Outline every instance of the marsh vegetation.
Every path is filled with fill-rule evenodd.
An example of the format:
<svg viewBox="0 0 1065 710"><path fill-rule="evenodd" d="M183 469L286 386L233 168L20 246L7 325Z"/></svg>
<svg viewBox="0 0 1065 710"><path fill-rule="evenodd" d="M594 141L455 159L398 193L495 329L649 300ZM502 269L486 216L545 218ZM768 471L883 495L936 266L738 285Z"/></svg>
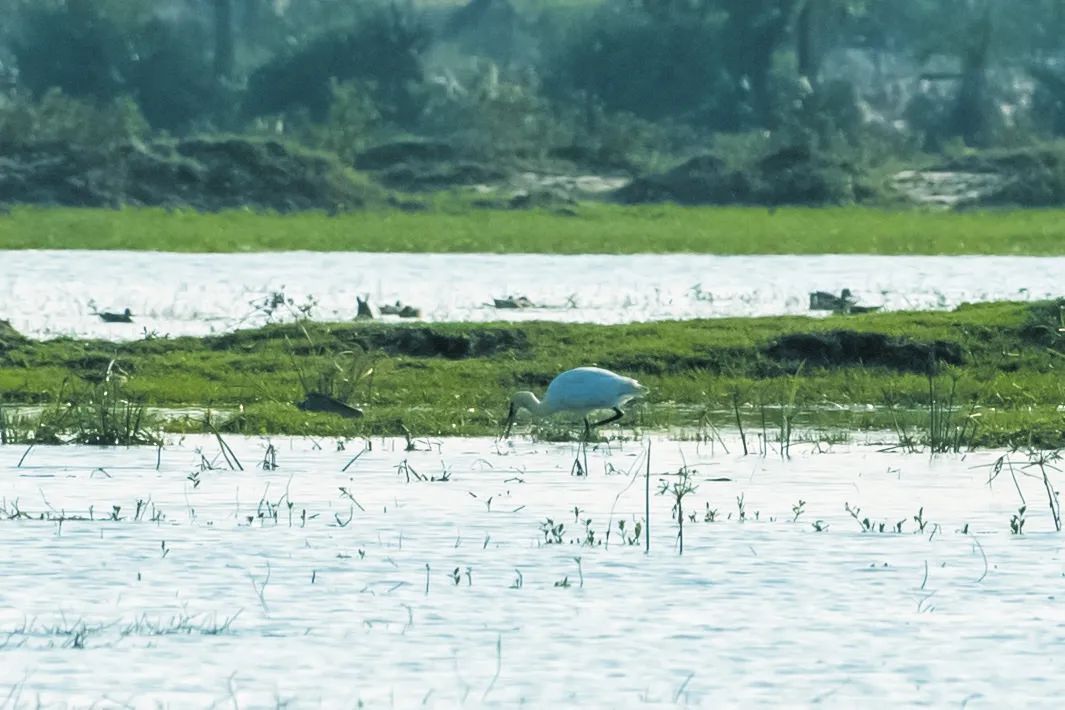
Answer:
<svg viewBox="0 0 1065 710"><path fill-rule="evenodd" d="M1028 705L1061 693L1055 615L1060 582L1065 316L1058 275L1065 252L1065 95L1060 42L1065 19L1060 2L780 0L430 0L354 3L349 0L0 0L0 284L6 305L0 315L0 706L330 706L740 704ZM561 370L593 363L639 379L651 393L618 424L587 433L576 419L521 420L510 439L498 438L511 391L542 391ZM865 301L810 317L808 293L852 289ZM375 321L370 294L380 303L414 303L417 322Z"/></svg>
<svg viewBox="0 0 1065 710"><path fill-rule="evenodd" d="M52 423L110 401L103 423L120 421L142 431L141 407L194 408L210 413L212 424L231 432L337 435L478 435L498 432L508 392L523 389L541 391L565 363L589 363L630 374L651 387L651 397L615 435L629 438L644 430L674 429L685 436L736 422L749 431L787 441L800 435L874 429L895 431L899 446L958 451L977 445L1060 446L1062 385L1056 370L1063 352L1061 302L973 304L950 312L868 314L822 319L800 317L700 320L605 326L557 323L491 324L325 324L302 320L203 338L152 338L119 343L71 340L23 341L4 347L0 359L7 439L32 441L38 429L54 439ZM304 411L295 406L314 391L364 411L358 420ZM183 415L161 423L169 431L203 432L207 414ZM80 415L59 428L75 432ZM27 404L45 408L37 413L19 413ZM548 424L549 439L567 430ZM112 399L100 399L100 386Z"/></svg>

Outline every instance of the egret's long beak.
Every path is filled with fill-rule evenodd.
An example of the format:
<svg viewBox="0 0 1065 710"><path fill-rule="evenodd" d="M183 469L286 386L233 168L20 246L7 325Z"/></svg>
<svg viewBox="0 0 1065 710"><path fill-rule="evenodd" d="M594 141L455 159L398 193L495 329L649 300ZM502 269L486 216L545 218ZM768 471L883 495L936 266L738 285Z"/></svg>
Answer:
<svg viewBox="0 0 1065 710"><path fill-rule="evenodd" d="M504 430L501 438L508 438L516 418L517 408L514 403L510 403L507 417Z"/></svg>

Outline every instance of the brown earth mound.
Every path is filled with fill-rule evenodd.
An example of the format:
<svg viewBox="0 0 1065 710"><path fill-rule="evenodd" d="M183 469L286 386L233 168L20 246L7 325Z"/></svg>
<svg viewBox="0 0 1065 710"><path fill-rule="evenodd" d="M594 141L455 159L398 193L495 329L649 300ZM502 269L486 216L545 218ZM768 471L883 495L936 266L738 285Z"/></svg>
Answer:
<svg viewBox="0 0 1065 710"><path fill-rule="evenodd" d="M713 155L698 156L665 173L641 177L614 193L616 198L627 204L668 201L684 204L712 204L817 205L853 203L869 197L870 191L861 184L861 175L853 166L841 160L815 153L804 147L791 147L772 153L752 165L737 169L730 169L724 161Z"/></svg>
<svg viewBox="0 0 1065 710"><path fill-rule="evenodd" d="M796 365L805 362L808 366L829 367L858 366L880 366L902 371L927 372L931 364L935 362L959 365L965 361L962 351L958 344L942 341L923 343L901 338L895 338L879 333L837 330L828 332L791 334L782 337L767 347L764 352L769 358Z"/></svg>
<svg viewBox="0 0 1065 710"><path fill-rule="evenodd" d="M39 144L20 148L0 158L0 199L7 203L52 204L70 206L148 206L187 207L208 211L245 207L283 212L314 209L331 210L358 208L382 199L382 191L340 164L336 159L271 141L225 138L166 141L101 148L60 144Z"/></svg>
<svg viewBox="0 0 1065 710"><path fill-rule="evenodd" d="M405 326L355 333L354 340L368 350L380 350L392 355L403 355L419 357L442 357L450 359L491 356L501 352L522 349L528 344L526 334L520 330L498 329L465 333L446 333L427 326Z"/></svg>
<svg viewBox="0 0 1065 710"><path fill-rule="evenodd" d="M386 143L369 148L355 157L355 167L364 170L381 170L412 161L425 162L452 161L456 159L456 151L449 143L436 141L405 140Z"/></svg>
<svg viewBox="0 0 1065 710"><path fill-rule="evenodd" d="M994 205L1015 205L1025 207L1056 207L1065 204L1065 152L1060 148L1049 147L1045 148L1030 148L1008 151L991 151L958 157L937 166L935 170L984 174L997 178L994 188L967 201L962 202L959 206Z"/></svg>
<svg viewBox="0 0 1065 710"><path fill-rule="evenodd" d="M395 165L375 173L374 177L383 184L392 188L415 192L429 191L474 185L499 183L508 177L508 173L501 169L475 162L444 162L442 163L404 163Z"/></svg>
<svg viewBox="0 0 1065 710"><path fill-rule="evenodd" d="M340 327L331 326L323 332L312 330L311 340L304 336L300 326L292 324L276 324L257 329L242 330L206 338L203 342L214 350L239 350L254 351L282 339L286 340L286 348L294 355L300 356L320 353L322 348L341 350L354 346L368 352L377 351L389 354L419 357L442 357L452 359L492 356L499 353L525 349L528 342L526 333L518 329L504 328L478 329L464 332L427 325L396 325L369 323Z"/></svg>
<svg viewBox="0 0 1065 710"><path fill-rule="evenodd" d="M358 169L372 172L376 180L390 187L407 191L429 191L481 184L492 184L504 181L510 174L509 170L462 155L447 142L408 140L388 143L369 148L355 157L355 165Z"/></svg>

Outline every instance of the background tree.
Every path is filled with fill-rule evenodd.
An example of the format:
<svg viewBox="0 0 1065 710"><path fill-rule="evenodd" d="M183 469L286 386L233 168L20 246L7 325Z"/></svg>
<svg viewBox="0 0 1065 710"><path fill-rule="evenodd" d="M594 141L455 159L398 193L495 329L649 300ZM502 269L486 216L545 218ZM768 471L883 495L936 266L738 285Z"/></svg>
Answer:
<svg viewBox="0 0 1065 710"><path fill-rule="evenodd" d="M214 74L217 79L225 81L232 77L235 64L235 45L233 17L233 0L213 0L214 12L214 43L213 64Z"/></svg>
<svg viewBox="0 0 1065 710"><path fill-rule="evenodd" d="M906 146L918 141L935 151L957 139L976 147L1032 141L1065 133L1065 3L1060 0L733 0L588 0L562 3L521 0L469 0L459 3L411 0L0 0L0 104L31 95L37 101L56 88L65 96L109 106L118 99L130 98L155 129L172 132L261 130L295 123L259 120L282 115L312 129L288 132L290 136L355 136L360 132L383 136L411 132L527 146L534 141L580 140L599 145L618 126L641 126L640 134L663 141L663 152L691 152L736 133L735 145L798 142L820 150L851 149L903 133ZM495 93L482 91L486 76L498 76ZM343 120L363 128L340 131Z"/></svg>
<svg viewBox="0 0 1065 710"><path fill-rule="evenodd" d="M128 89L128 71L133 58L133 51L118 20L122 13L107 13L107 4L86 0L70 0L66 2L24 3L18 16L19 20L12 46L19 73L20 85L39 96L52 88L58 88L70 96L110 100Z"/></svg>
<svg viewBox="0 0 1065 710"><path fill-rule="evenodd" d="M331 81L362 80L371 86L384 114L398 121L409 121L418 114L418 94L412 88L424 78L422 56L429 44L431 36L426 27L413 16L393 6L373 8L357 20L352 27L326 32L267 62L250 75L244 106L245 115L254 116L297 110L307 111L315 120L322 120L327 114L331 97Z"/></svg>

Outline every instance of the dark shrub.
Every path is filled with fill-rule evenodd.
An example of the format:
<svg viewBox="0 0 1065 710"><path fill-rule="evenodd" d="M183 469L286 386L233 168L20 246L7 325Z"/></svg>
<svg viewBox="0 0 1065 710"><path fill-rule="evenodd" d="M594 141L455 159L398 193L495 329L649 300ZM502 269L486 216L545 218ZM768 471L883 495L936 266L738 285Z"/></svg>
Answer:
<svg viewBox="0 0 1065 710"><path fill-rule="evenodd" d="M615 193L616 197L626 203L669 201L685 204L760 204L773 205L792 204L813 205L850 203L862 199L866 194L857 170L844 161L814 152L804 147L788 147L772 153L753 164L730 170L721 159L711 155L698 156L665 173L641 177Z"/></svg>
<svg viewBox="0 0 1065 710"><path fill-rule="evenodd" d="M177 132L181 132L215 114L219 110L222 87L214 79L208 53L201 50L202 34L190 23L166 23L153 19L141 29L137 38L138 49L137 60L131 63L127 70L129 85L145 117L154 128Z"/></svg>
<svg viewBox="0 0 1065 710"><path fill-rule="evenodd" d="M423 25L396 10L377 9L369 13L349 31L327 33L296 49L271 60L250 76L243 110L247 116L267 115L302 109L308 111L314 120L326 118L332 97L331 79L342 81L357 79L373 83L376 102L387 117L401 121L410 120L418 113L419 100L412 86L423 79L421 56L431 37Z"/></svg>
<svg viewBox="0 0 1065 710"><path fill-rule="evenodd" d="M750 202L754 197L751 183L742 172L729 170L723 160L711 155L702 155L694 158L662 174L646 176L637 179L616 193L623 202L634 203L670 201L682 204L722 204Z"/></svg>
<svg viewBox="0 0 1065 710"><path fill-rule="evenodd" d="M113 23L89 0L72 0L62 3L43 2L23 9L21 26L12 47L18 68L20 84L39 96L56 86L69 96L109 100L128 90L128 71L133 58L133 49L118 27Z"/></svg>
<svg viewBox="0 0 1065 710"><path fill-rule="evenodd" d="M761 204L804 204L809 205L832 204L843 204L856 201L855 169L846 162L828 155L815 153L805 146L784 148L760 160L754 172L757 186L754 201Z"/></svg>
<svg viewBox="0 0 1065 710"><path fill-rule="evenodd" d="M1004 204L1028 207L1051 207L1065 205L1065 147L1058 145L1006 151L991 151L955 158L940 165L939 169L955 171L990 173L1000 175L1004 179L1001 187L988 196L979 199L982 204Z"/></svg>
<svg viewBox="0 0 1065 710"><path fill-rule="evenodd" d="M718 45L711 40L715 29L711 21L695 22L670 21L612 4L575 28L561 52L551 60L543 73L552 96L567 98L577 96L592 97L608 111L624 111L649 120L685 117L712 128L726 130L738 128L740 120L737 112L741 102L724 70Z"/></svg>
<svg viewBox="0 0 1065 710"><path fill-rule="evenodd" d="M201 26L191 19L163 20L133 13L122 26L112 19L98 5L88 0L70 0L56 3L43 3L25 8L13 48L19 71L19 84L38 98L57 88L66 96L106 103L120 96L132 96L153 128L179 132L210 117L220 106L218 86L210 67L210 54Z"/></svg>
<svg viewBox="0 0 1065 710"><path fill-rule="evenodd" d="M405 140L377 145L358 154L355 159L356 167L367 170L378 170L413 161L448 161L456 158L456 152L452 146L446 143L437 141Z"/></svg>

